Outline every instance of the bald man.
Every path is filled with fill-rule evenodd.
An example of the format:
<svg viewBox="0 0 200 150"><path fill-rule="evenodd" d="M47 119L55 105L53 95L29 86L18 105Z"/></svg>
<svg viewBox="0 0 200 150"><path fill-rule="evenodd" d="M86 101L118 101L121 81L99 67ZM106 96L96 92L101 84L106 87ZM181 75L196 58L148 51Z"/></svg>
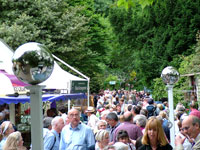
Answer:
<svg viewBox="0 0 200 150"><path fill-rule="evenodd" d="M121 130L125 130L127 131L129 136L132 140L136 140L137 138L142 136L143 134L140 128L141 127L136 126L138 125L133 124L133 115L130 111L126 111L128 112L125 112L123 116L124 116L124 121L126 121L122 123L115 129L114 136L114 142L116 142L116 138L119 131Z"/></svg>
<svg viewBox="0 0 200 150"><path fill-rule="evenodd" d="M183 120L182 124L182 128L181 129L184 135L188 136L188 138L191 142L193 146L192 145L192 150L199 150L200 148L200 118L191 115L187 117ZM183 144L185 139L187 138L180 138L182 137L178 135L175 140L176 148L174 149L179 150L184 150Z"/></svg>
<svg viewBox="0 0 200 150"><path fill-rule="evenodd" d="M80 122L80 114L79 110L75 109L71 109L68 113L68 117L70 122L70 124L66 125L63 129L61 133L60 148L59 150L88 150L95 145L95 140L93 132L90 127Z"/></svg>

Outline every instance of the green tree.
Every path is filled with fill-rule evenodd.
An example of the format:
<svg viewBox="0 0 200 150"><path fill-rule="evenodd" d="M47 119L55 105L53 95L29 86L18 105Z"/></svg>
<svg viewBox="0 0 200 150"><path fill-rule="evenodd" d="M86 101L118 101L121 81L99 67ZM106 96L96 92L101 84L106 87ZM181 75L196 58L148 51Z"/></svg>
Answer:
<svg viewBox="0 0 200 150"><path fill-rule="evenodd" d="M104 73L104 67L102 67L107 60L107 58L103 57L111 47L108 42L109 38L106 31L107 28L103 18L99 15L95 13L93 0L74 0L76 1L64 0L53 1L49 0L43 1L38 0L34 1L30 0L22 0L18 1L10 0L0 0L0 12L1 10L0 19L0 36L4 39L6 43L11 46L14 50L22 44L27 42L32 41L38 42L44 44L49 48L52 53L66 62L91 78L91 89L99 90L96 87L102 88L101 80L96 78L103 78L102 74ZM66 70L68 69L64 67Z"/></svg>
<svg viewBox="0 0 200 150"><path fill-rule="evenodd" d="M146 13L143 13L143 10L140 5L136 5L133 10L132 6L127 10L122 7L111 7L109 18L115 34L118 41L117 48L118 52L115 54L121 57L115 57L114 62L118 62L118 67L127 72L127 70L135 70L137 74L137 80L138 86L144 85L150 88L153 87L153 79L159 77L163 69L167 66L172 65L178 69L183 57L179 56L186 56L194 52L190 47L195 43L195 35L199 27L199 23L200 15L199 10L200 2L196 0L195 1L185 0L181 0L171 1L166 0L162 1L158 1L150 5L145 7Z"/></svg>

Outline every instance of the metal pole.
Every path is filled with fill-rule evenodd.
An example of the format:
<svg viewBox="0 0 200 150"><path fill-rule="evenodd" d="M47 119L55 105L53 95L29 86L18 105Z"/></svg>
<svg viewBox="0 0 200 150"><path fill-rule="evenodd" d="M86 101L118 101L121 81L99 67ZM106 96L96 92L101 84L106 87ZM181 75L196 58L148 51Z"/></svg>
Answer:
<svg viewBox="0 0 200 150"><path fill-rule="evenodd" d="M70 109L71 101L72 100L68 99L68 112Z"/></svg>
<svg viewBox="0 0 200 150"><path fill-rule="evenodd" d="M43 142L43 132L42 127L43 129L43 123L42 104L42 88L44 88L44 86L36 85L32 85L34 86L29 86L26 88L30 89L30 98L31 116L31 134L32 150L42 150L44 149Z"/></svg>
<svg viewBox="0 0 200 150"><path fill-rule="evenodd" d="M167 85L168 91L168 96L169 110L170 110L169 113L169 120L171 121L172 125L172 127L170 129L170 143L173 148L175 148L175 133L174 118L174 114L173 99L173 85Z"/></svg>
<svg viewBox="0 0 200 150"><path fill-rule="evenodd" d="M90 89L89 85L90 81L90 78L86 79L88 80L88 84L87 87L88 87L87 92L88 104L88 108L90 105L90 90L88 89Z"/></svg>
<svg viewBox="0 0 200 150"><path fill-rule="evenodd" d="M13 103L9 104L9 108L10 112L9 117L10 117L10 121L15 125L15 105L16 104Z"/></svg>

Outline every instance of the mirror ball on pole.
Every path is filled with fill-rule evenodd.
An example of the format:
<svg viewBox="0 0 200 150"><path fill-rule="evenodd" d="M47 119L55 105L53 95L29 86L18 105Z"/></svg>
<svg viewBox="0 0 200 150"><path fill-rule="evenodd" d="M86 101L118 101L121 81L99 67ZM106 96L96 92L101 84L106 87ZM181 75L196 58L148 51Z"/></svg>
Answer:
<svg viewBox="0 0 200 150"><path fill-rule="evenodd" d="M167 87L168 93L168 97L169 111L170 109L169 115L169 119L172 123L172 127L170 129L170 142L172 147L175 148L175 133L174 118L174 114L173 93L173 86L179 79L179 74L177 70L173 67L171 66L167 66L169 67L164 68L162 72L161 77L164 83L168 85L166 85Z"/></svg>
<svg viewBox="0 0 200 150"><path fill-rule="evenodd" d="M13 64L13 70L14 74L18 77L19 80L28 84L35 85L40 83L46 80L51 74L53 70L54 65L54 61L53 57L47 48L47 47L41 44L34 42L31 42L24 44L18 48L17 49L15 52L12 60Z"/></svg>
<svg viewBox="0 0 200 150"><path fill-rule="evenodd" d="M20 80L25 83L30 84L30 86L25 87L29 89L30 89L30 96L31 118L31 136L32 150L42 150L44 149L43 144L43 139L42 130L43 126L42 123L43 119L42 106L42 88L44 88L44 86L36 85L48 79L53 71L54 65L54 61L53 57L45 45L39 43L33 42L22 44L15 52L12 60L13 64L12 68L14 73L17 77Z"/></svg>

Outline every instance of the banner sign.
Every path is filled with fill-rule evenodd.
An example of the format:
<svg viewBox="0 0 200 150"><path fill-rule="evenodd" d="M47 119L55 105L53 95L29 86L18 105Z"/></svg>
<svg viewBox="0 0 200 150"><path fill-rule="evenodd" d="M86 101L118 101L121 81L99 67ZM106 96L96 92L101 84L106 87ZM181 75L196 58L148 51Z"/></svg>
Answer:
<svg viewBox="0 0 200 150"><path fill-rule="evenodd" d="M115 85L116 83L116 81L109 81L110 86L111 85Z"/></svg>
<svg viewBox="0 0 200 150"><path fill-rule="evenodd" d="M72 81L71 88L71 93L87 93L87 81Z"/></svg>

